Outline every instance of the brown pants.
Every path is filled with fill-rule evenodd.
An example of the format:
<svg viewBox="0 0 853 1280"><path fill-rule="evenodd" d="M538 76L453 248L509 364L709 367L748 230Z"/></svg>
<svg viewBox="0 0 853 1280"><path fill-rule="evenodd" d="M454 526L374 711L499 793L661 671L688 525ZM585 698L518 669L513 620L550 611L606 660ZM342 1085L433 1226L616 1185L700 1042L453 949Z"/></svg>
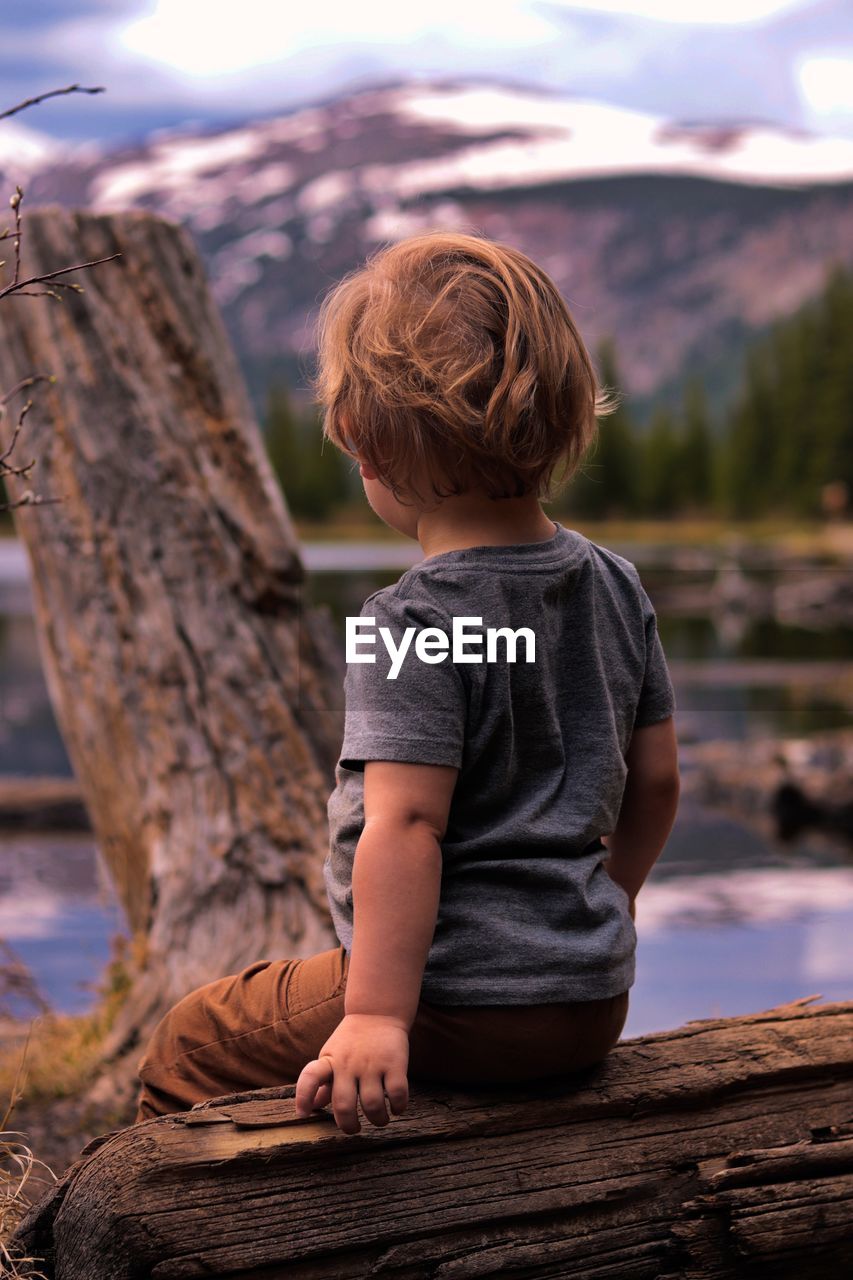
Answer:
<svg viewBox="0 0 853 1280"><path fill-rule="evenodd" d="M138 1069L142 1085L135 1122L190 1108L202 1100L241 1090L295 1083L304 1066L313 1059L344 1016L344 996L349 958L342 945L307 958L257 962L239 972L204 985L180 1000L157 1026ZM452 1006L420 1002L409 1036L409 1078L472 1086L528 1081L569 1072L600 1062L617 1042L628 1014L628 991L600 1000L521 1006Z"/></svg>

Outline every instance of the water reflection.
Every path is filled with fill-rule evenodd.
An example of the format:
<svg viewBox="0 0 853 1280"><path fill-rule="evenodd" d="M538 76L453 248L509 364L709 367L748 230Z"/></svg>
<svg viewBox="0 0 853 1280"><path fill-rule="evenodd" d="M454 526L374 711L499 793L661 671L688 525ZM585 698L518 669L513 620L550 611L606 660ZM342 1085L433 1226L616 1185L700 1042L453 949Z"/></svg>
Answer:
<svg viewBox="0 0 853 1280"><path fill-rule="evenodd" d="M813 993L826 1000L850 998L853 973L853 877L848 850L807 837L783 848L733 817L706 813L685 800L662 857L637 901L638 969L624 1036L676 1026L692 1018L749 1012ZM693 548L665 556L646 547L642 578L655 606L676 689L678 731L686 756L690 745L716 741L740 744L849 726L853 709L852 626L844 586L830 592L834 609L822 612L816 601L828 595L805 585L810 572L834 573L832 566L782 567L770 556L743 572ZM122 923L88 836L0 837L0 933L32 968L46 996L60 1009L81 1010L91 1001L91 987L109 956L109 937ZM4 585L0 571L0 773L71 775L70 766L50 708L25 589L20 580ZM398 548L389 567L387 545L350 547L348 567L340 567L341 547L311 549L308 598L329 607L340 628L373 590L393 582L419 555L414 544ZM638 548L622 544L613 549L639 562Z"/></svg>
<svg viewBox="0 0 853 1280"><path fill-rule="evenodd" d="M803 995L819 994L823 1000L850 999L853 970L853 875L847 867L799 865L668 874L662 860L637 898L637 971L624 1038L675 1027L692 1018L733 1015L763 1009ZM100 867L92 840L84 836L0 837L0 933L30 968L39 989L55 1009L82 1012L92 1001L92 988L109 957L110 938L121 926L121 918Z"/></svg>
<svg viewBox="0 0 853 1280"><path fill-rule="evenodd" d="M92 1005L95 984L110 957L110 938L124 928L122 916L90 835L83 834L41 833L26 836L0 835L0 936L31 971L37 988L50 1007L64 1012L81 1012ZM30 1018L36 1009L7 1000L11 1013Z"/></svg>
<svg viewBox="0 0 853 1280"><path fill-rule="evenodd" d="M706 925L684 922L675 927L648 930L643 912L655 912L659 886L649 883L638 898L637 925L638 932L637 977L622 1038L677 1027L693 1019L732 1016L760 1011L804 996L818 995L821 1002L852 999L853 989L853 905L805 905L793 918L715 923ZM791 873L765 873L751 888L756 894L771 896L780 885L787 893L786 880ZM826 882L817 895L819 903L852 878L849 872L821 872ZM789 891L798 887L795 878Z"/></svg>

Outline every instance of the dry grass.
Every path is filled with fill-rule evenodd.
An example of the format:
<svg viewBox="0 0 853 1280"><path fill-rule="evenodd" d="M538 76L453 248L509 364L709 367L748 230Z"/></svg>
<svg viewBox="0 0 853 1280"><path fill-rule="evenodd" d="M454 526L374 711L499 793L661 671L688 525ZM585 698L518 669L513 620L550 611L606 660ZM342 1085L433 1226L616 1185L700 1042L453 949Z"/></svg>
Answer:
<svg viewBox="0 0 853 1280"><path fill-rule="evenodd" d="M27 1103L71 1096L84 1090L99 1059L102 1043L125 999L131 980L127 958L129 943L119 935L113 941L113 954L99 985L96 1007L87 1014L75 1016L44 1012L30 1022L22 1049L11 1047L0 1052L0 1093L9 1098L0 1133L0 1279L18 1277L28 1280L46 1280L37 1259L9 1254L10 1239L31 1205L26 1186L35 1172L41 1195L45 1181L55 1181L56 1176L47 1164L35 1157L21 1133L7 1128L15 1106L26 1096Z"/></svg>
<svg viewBox="0 0 853 1280"><path fill-rule="evenodd" d="M13 1096L16 1089L25 1088L27 1101L54 1099L74 1095L85 1087L99 1058L102 1043L123 1003L131 982L127 959L127 940L118 935L113 941L113 954L98 988L98 999L95 1008L86 1014L72 1015L45 1012L32 1021L24 1064L18 1063L14 1054L8 1051L0 1053L0 1096ZM23 1079L18 1082L23 1067Z"/></svg>
<svg viewBox="0 0 853 1280"><path fill-rule="evenodd" d="M815 519L811 520L782 516L750 520L721 519L710 516L663 518L588 519L572 513L555 511L551 505L546 505L546 511L565 524L606 545L608 540L646 541L683 546L727 543L733 534L757 543L768 542L791 554L822 554L850 555L853 550L853 521ZM403 543L409 541L379 521L364 502L351 503L320 523L301 517L294 520L300 540L309 542L344 541L396 542Z"/></svg>
<svg viewBox="0 0 853 1280"><path fill-rule="evenodd" d="M42 1280L44 1273L38 1269L38 1259L10 1255L9 1240L31 1205L26 1186L36 1170L40 1174L38 1181L55 1180L55 1173L42 1161L38 1160L24 1140L24 1135L7 1127L13 1110L26 1094L27 1102L53 1099L74 1094L84 1089L99 1058L102 1042L126 996L130 981L126 957L126 940L118 936L113 942L113 954L99 987L96 1008L82 1016L60 1015L46 1010L30 1022L22 1051L9 1048L0 1054L0 1093L10 1098L0 1132L0 1277L25 1277L29 1280Z"/></svg>
<svg viewBox="0 0 853 1280"><path fill-rule="evenodd" d="M26 1186L35 1168L39 1168L55 1181L55 1176L48 1166L37 1159L23 1140L23 1135L7 1128L13 1109L21 1097L21 1084L29 1043L29 1036L18 1064L18 1068L0 1130L0 1277L25 1277L29 1280L46 1280L45 1273L38 1268L40 1260L11 1249L11 1238L31 1205L26 1193Z"/></svg>

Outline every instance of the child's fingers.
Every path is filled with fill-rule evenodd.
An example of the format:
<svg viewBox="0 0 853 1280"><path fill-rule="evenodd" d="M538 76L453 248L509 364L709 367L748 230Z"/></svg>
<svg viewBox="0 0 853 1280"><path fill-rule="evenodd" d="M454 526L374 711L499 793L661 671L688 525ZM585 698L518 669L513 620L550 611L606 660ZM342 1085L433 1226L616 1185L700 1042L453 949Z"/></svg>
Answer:
<svg viewBox="0 0 853 1280"><path fill-rule="evenodd" d="M364 1115L374 1126L383 1127L389 1123L389 1117L386 1107L382 1078L377 1074L371 1074L359 1079L359 1097Z"/></svg>
<svg viewBox="0 0 853 1280"><path fill-rule="evenodd" d="M384 1089L389 1101L390 1108L396 1115L403 1112L408 1104L409 1098L408 1080L406 1074L402 1072L386 1072L384 1076Z"/></svg>
<svg viewBox="0 0 853 1280"><path fill-rule="evenodd" d="M331 1100L332 1092L332 1088L331 1084L324 1084L319 1087L314 1100L314 1108L317 1109L327 1106Z"/></svg>
<svg viewBox="0 0 853 1280"><path fill-rule="evenodd" d="M333 1080L332 1103L335 1120L342 1132L352 1135L360 1132L360 1123L357 1110L358 1092L356 1077L338 1071L335 1075Z"/></svg>
<svg viewBox="0 0 853 1280"><path fill-rule="evenodd" d="M316 1101L321 1090L330 1094L333 1071L331 1059L327 1057L321 1057L310 1062L304 1067L297 1081L295 1097L295 1107L298 1115L306 1116L319 1105L326 1105Z"/></svg>

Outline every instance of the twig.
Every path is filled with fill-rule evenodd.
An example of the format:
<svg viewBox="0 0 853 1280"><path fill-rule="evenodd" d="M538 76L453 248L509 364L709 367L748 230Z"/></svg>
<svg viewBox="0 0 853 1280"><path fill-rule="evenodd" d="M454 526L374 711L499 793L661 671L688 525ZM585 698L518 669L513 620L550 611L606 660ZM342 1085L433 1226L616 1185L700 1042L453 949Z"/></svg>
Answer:
<svg viewBox="0 0 853 1280"><path fill-rule="evenodd" d="M22 281L14 287L10 286L0 291L0 298L4 297L11 293L23 288L27 285L44 281L68 272L96 265L123 256L121 252L108 256L108 257L87 262L64 268ZM72 288L80 292L84 291L81 286L74 284L67 284L63 283L60 287ZM43 294L31 294L26 296L47 296Z"/></svg>
<svg viewBox="0 0 853 1280"><path fill-rule="evenodd" d="M0 291L0 299L25 289L27 285L40 283L75 270L81 269L112 260L124 255L117 253L104 258L59 269L42 275L19 280L20 268L20 207L23 197L23 189L16 183L16 194L10 198L10 205L14 209L16 218L15 241L15 269L13 281ZM75 283L60 282L59 287L69 288L82 293L83 288ZM26 294L23 296L54 296L61 300L60 296L49 290L41 293ZM4 238L10 233L8 228L3 234ZM4 265L5 259L0 264Z"/></svg>
<svg viewBox="0 0 853 1280"><path fill-rule="evenodd" d="M22 426L24 418L32 405L32 400L28 400L23 407L19 415L18 421L16 424L11 442L8 447L0 457L0 468L6 470L6 460L10 455L13 450Z"/></svg>
<svg viewBox="0 0 853 1280"><path fill-rule="evenodd" d="M32 459L29 463L22 466L13 466L7 460L13 451L22 427L23 421L33 404L33 400L27 400L21 409L10 443L0 457L0 479L4 479L8 476L26 476L35 464L36 459ZM47 498L36 494L31 490L26 490L22 496L13 502L0 504L0 511L31 505L38 505L62 501L58 498ZM0 422L5 414L5 402L14 391L29 383L41 380L55 382L55 376L34 375L30 378L23 380L0 401Z"/></svg>
<svg viewBox="0 0 853 1280"><path fill-rule="evenodd" d="M121 252L108 256L108 257L87 262L64 268L39 276L30 278L0 291L0 299L23 288L29 284L38 283L68 272L96 265L123 256ZM79 292L84 292L82 287L73 283L67 284L63 282L60 287L71 288ZM58 296L50 291L40 293L28 294L24 296Z"/></svg>
<svg viewBox="0 0 853 1280"><path fill-rule="evenodd" d="M20 209L24 192L16 183L15 193L9 200L15 216L15 229L5 228L0 235L0 240L13 239L15 260L13 281L0 291L0 298L12 296L33 297L51 297L62 302L62 295L58 290L68 289L81 293L85 291L77 282L66 282L56 278L70 272L91 267L122 257L120 253L20 280L21 265L20 248L22 230ZM13 466L8 461L15 447L26 415L32 405L32 400L28 400L19 414L10 443L0 457L0 479L28 476L35 464L36 458L21 466ZM0 119L6 118L52 97L77 92L93 94L104 92L104 86L89 87L73 84L64 88L52 90L25 100L0 112ZM38 495L28 488L20 497L13 501L0 504L0 513L25 506L61 502L61 498ZM40 381L56 382L56 375L33 375L20 381L0 399L0 423L5 415L5 407L10 398L19 391ZM53 281L55 287L42 290L30 290L27 286ZM5 266L6 259L1 259L0 268Z"/></svg>
<svg viewBox="0 0 853 1280"><path fill-rule="evenodd" d="M10 398L19 391L39 381L47 381L52 383L56 382L56 375L43 375L35 374L23 379L2 396L0 398L0 410L4 407ZM0 411L0 419L4 415ZM5 453L2 457L8 456Z"/></svg>
<svg viewBox="0 0 853 1280"><path fill-rule="evenodd" d="M0 119L10 116L28 107L39 103L51 97L78 91L91 94L105 92L104 87L94 87L88 88L75 84L65 88L53 90L26 100L0 113Z"/></svg>

